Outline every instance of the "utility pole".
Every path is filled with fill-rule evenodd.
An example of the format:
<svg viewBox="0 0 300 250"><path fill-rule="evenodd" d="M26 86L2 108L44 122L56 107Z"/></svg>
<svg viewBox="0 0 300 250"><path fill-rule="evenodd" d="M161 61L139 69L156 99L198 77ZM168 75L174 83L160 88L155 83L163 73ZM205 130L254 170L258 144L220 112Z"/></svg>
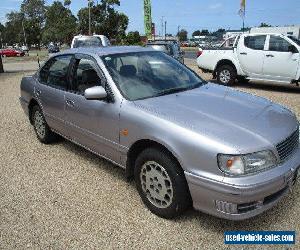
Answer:
<svg viewBox="0 0 300 250"><path fill-rule="evenodd" d="M88 0L88 4L89 18L89 35L91 35L91 13L90 6L91 8L90 4L90 0Z"/></svg>
<svg viewBox="0 0 300 250"><path fill-rule="evenodd" d="M180 25L178 25L178 31L177 36L179 36L180 29Z"/></svg>
<svg viewBox="0 0 300 250"><path fill-rule="evenodd" d="M167 21L165 21L165 39L166 41L167 29Z"/></svg>
<svg viewBox="0 0 300 250"><path fill-rule="evenodd" d="M161 19L161 37L163 37L164 33L164 16L162 16Z"/></svg>
<svg viewBox="0 0 300 250"><path fill-rule="evenodd" d="M25 44L25 46L27 46L27 42L26 35L24 27L24 22L22 19L22 26L24 38Z"/></svg>

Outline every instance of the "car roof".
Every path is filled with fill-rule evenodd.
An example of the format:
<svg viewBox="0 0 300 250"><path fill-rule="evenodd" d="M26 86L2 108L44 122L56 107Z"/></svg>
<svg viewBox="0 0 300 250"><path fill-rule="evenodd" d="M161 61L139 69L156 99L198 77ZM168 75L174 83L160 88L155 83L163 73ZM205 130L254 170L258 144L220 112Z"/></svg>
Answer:
<svg viewBox="0 0 300 250"><path fill-rule="evenodd" d="M118 54L134 52L156 51L151 48L147 48L139 46L109 46L107 47L82 47L69 49L59 53L60 55L67 54L74 54L79 53L91 55L106 56L104 55Z"/></svg>
<svg viewBox="0 0 300 250"><path fill-rule="evenodd" d="M158 41L156 42L150 42L145 45L173 45L169 42L162 41Z"/></svg>

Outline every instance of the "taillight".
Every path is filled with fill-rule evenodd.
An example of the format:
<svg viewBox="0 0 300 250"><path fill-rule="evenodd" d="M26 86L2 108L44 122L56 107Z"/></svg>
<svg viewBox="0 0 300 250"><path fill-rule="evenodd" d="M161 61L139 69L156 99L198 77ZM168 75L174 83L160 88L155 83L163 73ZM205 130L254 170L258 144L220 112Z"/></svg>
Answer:
<svg viewBox="0 0 300 250"><path fill-rule="evenodd" d="M202 50L198 50L200 51L197 51L197 58L202 55L203 51Z"/></svg>

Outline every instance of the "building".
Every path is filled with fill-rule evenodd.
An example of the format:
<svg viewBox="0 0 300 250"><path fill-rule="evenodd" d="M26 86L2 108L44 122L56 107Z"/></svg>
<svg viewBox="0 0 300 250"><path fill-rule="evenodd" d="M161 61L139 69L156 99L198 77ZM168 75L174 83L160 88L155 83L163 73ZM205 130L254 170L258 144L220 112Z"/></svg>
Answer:
<svg viewBox="0 0 300 250"><path fill-rule="evenodd" d="M251 28L251 33L276 33L285 35L289 36L293 36L297 38L298 39L300 39L300 25L296 25L294 26L274 27L257 27Z"/></svg>

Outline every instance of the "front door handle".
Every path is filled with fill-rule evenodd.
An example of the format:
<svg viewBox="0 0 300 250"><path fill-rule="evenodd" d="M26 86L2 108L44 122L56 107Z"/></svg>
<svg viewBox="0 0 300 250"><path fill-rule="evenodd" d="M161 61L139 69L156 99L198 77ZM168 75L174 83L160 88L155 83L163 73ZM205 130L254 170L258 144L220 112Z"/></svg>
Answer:
<svg viewBox="0 0 300 250"><path fill-rule="evenodd" d="M275 56L271 54L267 54L269 55L266 55L266 57L273 57Z"/></svg>
<svg viewBox="0 0 300 250"><path fill-rule="evenodd" d="M240 55L247 55L247 53L245 52L241 52Z"/></svg>
<svg viewBox="0 0 300 250"><path fill-rule="evenodd" d="M70 100L66 100L66 102L67 106L72 107L76 106L75 105L74 101Z"/></svg>

